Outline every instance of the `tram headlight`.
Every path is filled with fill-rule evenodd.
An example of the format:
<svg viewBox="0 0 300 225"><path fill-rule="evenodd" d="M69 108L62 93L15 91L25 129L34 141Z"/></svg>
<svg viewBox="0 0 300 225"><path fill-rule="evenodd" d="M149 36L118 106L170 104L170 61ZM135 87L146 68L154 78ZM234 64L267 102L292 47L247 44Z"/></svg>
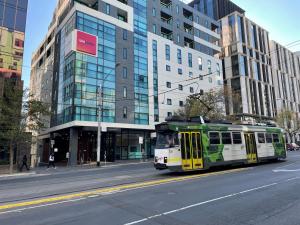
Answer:
<svg viewBox="0 0 300 225"><path fill-rule="evenodd" d="M167 163L167 157L164 157L164 163Z"/></svg>

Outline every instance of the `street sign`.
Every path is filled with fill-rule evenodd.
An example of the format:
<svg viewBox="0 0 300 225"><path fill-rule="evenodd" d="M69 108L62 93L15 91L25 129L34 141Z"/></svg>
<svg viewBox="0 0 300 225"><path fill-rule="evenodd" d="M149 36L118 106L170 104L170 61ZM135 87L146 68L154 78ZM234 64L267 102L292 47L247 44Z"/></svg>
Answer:
<svg viewBox="0 0 300 225"><path fill-rule="evenodd" d="M139 137L139 144L143 144L143 137Z"/></svg>

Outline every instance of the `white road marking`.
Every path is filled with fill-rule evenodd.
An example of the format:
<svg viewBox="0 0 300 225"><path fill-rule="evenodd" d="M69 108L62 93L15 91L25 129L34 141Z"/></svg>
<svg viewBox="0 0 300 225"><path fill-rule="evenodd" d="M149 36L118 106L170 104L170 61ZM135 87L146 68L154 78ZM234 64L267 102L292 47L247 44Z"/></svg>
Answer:
<svg viewBox="0 0 300 225"><path fill-rule="evenodd" d="M278 167L274 170L278 169L281 169L295 164L297 163L295 162L293 163L292 163L279 167Z"/></svg>
<svg viewBox="0 0 300 225"><path fill-rule="evenodd" d="M2 214L5 214L15 212L21 212L25 210L30 209L39 208L49 206L61 204L70 202L74 202L86 199L86 197L81 198L68 200L67 200L59 202L51 203L40 205L28 207L19 209L13 210L8 211L0 212L0 216Z"/></svg>
<svg viewBox="0 0 300 225"><path fill-rule="evenodd" d="M92 196L88 196L88 198L93 198L101 196L99 195L90 195Z"/></svg>
<svg viewBox="0 0 300 225"><path fill-rule="evenodd" d="M139 220L124 224L125 225L131 225L140 223L151 219L165 215L171 214L182 211L199 206L213 202L215 202L224 199L239 195L246 193L273 186L277 185L279 183L272 183L270 184L261 186L239 192L234 193L216 198L205 201L190 205L180 208L162 213L161 214L153 215L149 217Z"/></svg>
<svg viewBox="0 0 300 225"><path fill-rule="evenodd" d="M300 179L300 177L295 177L293 178L288 179L285 181L290 181L298 179Z"/></svg>
<svg viewBox="0 0 300 225"><path fill-rule="evenodd" d="M295 172L300 171L300 169L277 169L273 170L273 172Z"/></svg>

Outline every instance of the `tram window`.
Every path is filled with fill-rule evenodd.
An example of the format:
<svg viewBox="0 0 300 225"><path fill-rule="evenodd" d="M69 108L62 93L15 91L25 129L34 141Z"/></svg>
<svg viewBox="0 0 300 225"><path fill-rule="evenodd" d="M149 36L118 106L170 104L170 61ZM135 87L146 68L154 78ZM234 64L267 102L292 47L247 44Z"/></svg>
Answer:
<svg viewBox="0 0 300 225"><path fill-rule="evenodd" d="M232 134L233 140L233 144L242 144L242 142L241 133L237 132L233 132Z"/></svg>
<svg viewBox="0 0 300 225"><path fill-rule="evenodd" d="M198 147L197 145L198 151L198 157L202 158L201 147L201 138L200 134L197 134L197 143Z"/></svg>
<svg viewBox="0 0 300 225"><path fill-rule="evenodd" d="M198 154L197 151L197 146L198 148L197 143L196 134L192 134L192 139L193 153L193 158L198 158L197 155Z"/></svg>
<svg viewBox="0 0 300 225"><path fill-rule="evenodd" d="M210 144L220 144L220 136L218 132L210 132L209 134Z"/></svg>
<svg viewBox="0 0 300 225"><path fill-rule="evenodd" d="M231 137L231 133L229 132L223 132L221 133L222 139L222 144L232 144Z"/></svg>
<svg viewBox="0 0 300 225"><path fill-rule="evenodd" d="M185 135L183 134L181 134L181 140L180 138L181 146L181 153L182 159L186 159L185 148Z"/></svg>
<svg viewBox="0 0 300 225"><path fill-rule="evenodd" d="M190 159L191 158L190 153L190 143L191 145L190 141L189 134L186 133L185 135L186 143L186 153L187 159Z"/></svg>
<svg viewBox="0 0 300 225"><path fill-rule="evenodd" d="M278 134L273 134L273 142L278 143L279 143L279 138Z"/></svg>
<svg viewBox="0 0 300 225"><path fill-rule="evenodd" d="M268 133L266 133L266 142L268 143L272 143L272 135Z"/></svg>
<svg viewBox="0 0 300 225"><path fill-rule="evenodd" d="M259 133L257 134L258 138L258 143L265 143L266 142L265 139L265 134L263 133Z"/></svg>

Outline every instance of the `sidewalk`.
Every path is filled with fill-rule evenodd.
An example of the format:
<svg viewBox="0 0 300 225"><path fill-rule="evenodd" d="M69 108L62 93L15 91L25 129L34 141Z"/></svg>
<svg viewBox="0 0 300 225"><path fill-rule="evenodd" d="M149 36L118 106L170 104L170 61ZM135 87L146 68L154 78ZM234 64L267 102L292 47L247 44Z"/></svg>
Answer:
<svg viewBox="0 0 300 225"><path fill-rule="evenodd" d="M56 164L56 168L50 168L48 169L46 163L44 166L40 166L32 169L29 171L24 170L24 172L20 172L15 170L15 174L9 174L9 169L4 166L0 166L0 178L14 178L30 176L34 176L34 175L38 176L43 175L60 174L73 172L88 171L105 169L130 165L145 164L149 164L153 162L152 158L143 161L139 159L137 160L118 160L114 162L105 162L107 163L101 161L100 163L100 167L97 167L96 161L91 163L73 166L68 166L64 164L60 164L58 163Z"/></svg>

